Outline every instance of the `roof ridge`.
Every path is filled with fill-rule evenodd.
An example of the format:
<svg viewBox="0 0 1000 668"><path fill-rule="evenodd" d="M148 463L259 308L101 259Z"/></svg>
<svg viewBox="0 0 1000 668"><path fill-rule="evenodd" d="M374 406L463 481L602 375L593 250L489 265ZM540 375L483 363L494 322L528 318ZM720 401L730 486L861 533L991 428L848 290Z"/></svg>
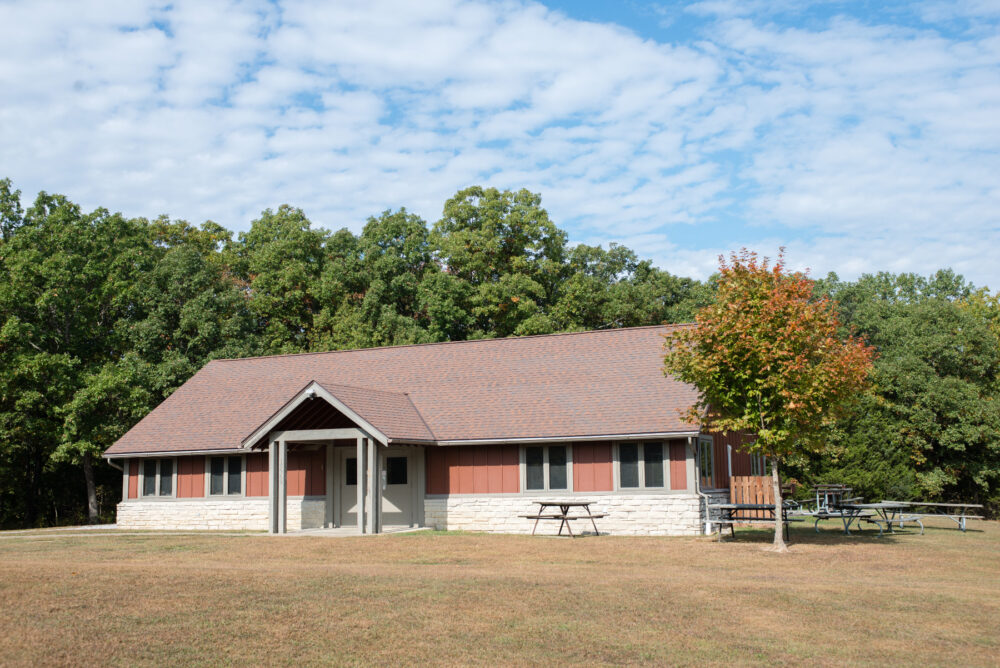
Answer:
<svg viewBox="0 0 1000 668"><path fill-rule="evenodd" d="M314 379L310 382L314 382L328 389L328 386L373 392L401 395L407 395L407 392L380 389L340 383L329 383Z"/></svg>
<svg viewBox="0 0 1000 668"><path fill-rule="evenodd" d="M315 351L295 353L289 353L233 358L217 358L208 363L223 362L233 362L288 357L297 357L315 355L327 355L341 353L416 347L425 347L458 344L472 344L476 343L532 339L602 333L655 329L688 327L697 324L692 322L687 322L629 327L562 332L556 332L544 334L477 339L377 346L366 348L355 348L325 351Z"/></svg>
<svg viewBox="0 0 1000 668"><path fill-rule="evenodd" d="M432 441L437 442L438 440L436 435L424 418L422 414L413 401L412 398L408 392L403 392L403 394L426 429L431 436Z"/></svg>

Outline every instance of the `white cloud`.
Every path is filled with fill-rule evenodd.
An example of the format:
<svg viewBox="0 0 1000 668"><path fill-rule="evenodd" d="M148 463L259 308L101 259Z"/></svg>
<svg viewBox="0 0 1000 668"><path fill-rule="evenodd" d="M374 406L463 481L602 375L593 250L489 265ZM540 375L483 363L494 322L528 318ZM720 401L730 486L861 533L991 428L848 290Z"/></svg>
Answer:
<svg viewBox="0 0 1000 668"><path fill-rule="evenodd" d="M245 229L261 209L286 202L302 207L320 226L360 229L368 215L402 205L433 222L447 198L472 182L540 191L553 219L580 242L623 242L678 274L708 275L720 253L745 245L772 252L787 244L792 265L849 275L882 269L928 271L948 263L974 280L1000 286L1000 271L992 257L1000 232L1000 38L996 38L995 3L981 2L957 12L942 4L923 4L910 27L846 17L790 28L772 21L774 5L712 2L688 8L706 19L704 31L682 44L660 44L613 25L577 21L530 2L491 3L454 0L326 3L298 2L84 2L67 5L37 1L0 4L0 176L10 176L23 191L61 191L87 207L102 205L134 215L168 214ZM971 28L959 30L934 25L972 18Z"/></svg>

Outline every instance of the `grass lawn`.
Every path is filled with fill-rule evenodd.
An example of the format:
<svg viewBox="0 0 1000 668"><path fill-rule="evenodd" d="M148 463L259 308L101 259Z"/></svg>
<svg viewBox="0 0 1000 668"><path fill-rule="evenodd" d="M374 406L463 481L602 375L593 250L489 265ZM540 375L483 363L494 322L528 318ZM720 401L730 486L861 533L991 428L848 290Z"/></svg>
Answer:
<svg viewBox="0 0 1000 668"><path fill-rule="evenodd" d="M747 530L721 545L705 538L592 537L576 540L518 536L419 533L360 538L276 538L259 535L0 535L0 665L190 664L215 665L278 664L407 664L694 663L992 665L1000 664L1000 525L976 521L968 533L943 528L885 538L841 536L832 524L819 535L801 526L793 528L793 553L779 556L762 550L770 534Z"/></svg>

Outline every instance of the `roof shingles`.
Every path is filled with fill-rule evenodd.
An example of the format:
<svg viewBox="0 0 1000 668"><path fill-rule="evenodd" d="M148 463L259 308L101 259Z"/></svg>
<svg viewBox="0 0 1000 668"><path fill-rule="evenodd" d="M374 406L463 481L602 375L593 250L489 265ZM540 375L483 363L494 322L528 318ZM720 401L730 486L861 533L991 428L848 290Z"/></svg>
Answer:
<svg viewBox="0 0 1000 668"><path fill-rule="evenodd" d="M662 374L663 337L677 326L659 326L528 337L431 344L216 361L210 362L106 451L106 455L233 449L311 381L315 381L393 441L451 441L573 437L694 431L692 426L682 421L681 414L698 397L694 388Z"/></svg>

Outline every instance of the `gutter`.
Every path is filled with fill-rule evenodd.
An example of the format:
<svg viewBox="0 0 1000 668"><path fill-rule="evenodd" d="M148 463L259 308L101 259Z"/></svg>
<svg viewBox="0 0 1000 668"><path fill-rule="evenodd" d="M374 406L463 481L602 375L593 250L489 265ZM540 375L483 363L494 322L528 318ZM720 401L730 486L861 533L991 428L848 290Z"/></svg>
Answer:
<svg viewBox="0 0 1000 668"><path fill-rule="evenodd" d="M645 439L686 437L690 440L692 436L697 436L700 432L655 432L651 433L592 435L585 436L525 437L499 439L440 440L433 444L440 446L486 445L497 445L527 443L571 442L604 441L611 440L618 441L645 440Z"/></svg>
<svg viewBox="0 0 1000 668"><path fill-rule="evenodd" d="M148 457L165 457L191 455L234 454L246 453L246 449L234 448L226 449L196 450L172 451L138 452L131 452L107 454L102 454L102 458L109 461L113 458Z"/></svg>
<svg viewBox="0 0 1000 668"><path fill-rule="evenodd" d="M116 464L109 456L107 459L107 463L114 468L120 471L124 472L124 470L123 466Z"/></svg>

